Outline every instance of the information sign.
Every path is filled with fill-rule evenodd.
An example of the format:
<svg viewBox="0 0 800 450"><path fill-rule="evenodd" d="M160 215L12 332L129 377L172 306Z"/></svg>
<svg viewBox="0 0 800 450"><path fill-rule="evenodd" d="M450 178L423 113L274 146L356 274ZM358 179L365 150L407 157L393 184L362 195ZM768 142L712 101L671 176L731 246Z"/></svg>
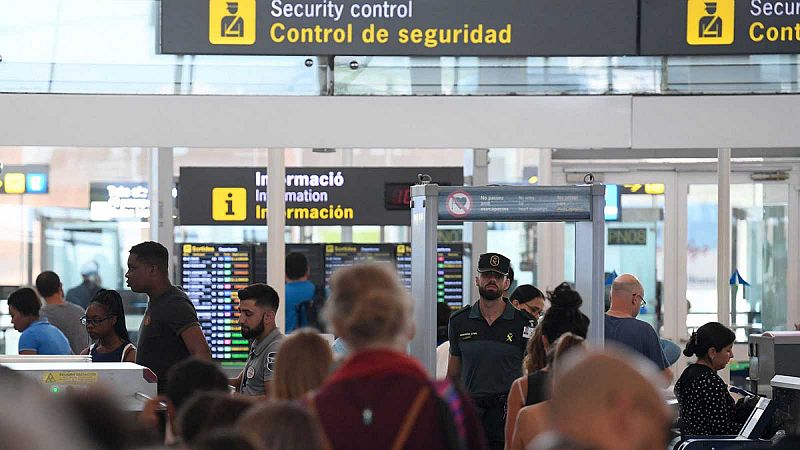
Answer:
<svg viewBox="0 0 800 450"><path fill-rule="evenodd" d="M446 185L463 185L463 167L434 168L430 167L381 168L332 167L328 168L286 168L285 182L286 225L410 225L409 209L395 204L387 204L384 188L387 183L395 186L402 183L410 186L416 183L420 173L429 174L434 181ZM266 168L246 167L242 168L212 167L192 168L182 167L180 171L180 189L178 193L180 225L263 225L267 223L267 188L268 176Z"/></svg>
<svg viewBox="0 0 800 450"><path fill-rule="evenodd" d="M499 186L497 187L441 187L439 193L438 218L443 221L490 221L502 216L503 220L514 221L590 220L592 199L591 186L575 186L559 187L543 186L539 187L519 186Z"/></svg>
<svg viewBox="0 0 800 450"><path fill-rule="evenodd" d="M247 359L249 348L249 341L241 336L238 307L239 300L236 292L251 283L252 275L252 245L193 244L183 244L181 255L182 286L195 306L202 329L211 349L212 357L217 360L221 360L223 365L240 365Z"/></svg>

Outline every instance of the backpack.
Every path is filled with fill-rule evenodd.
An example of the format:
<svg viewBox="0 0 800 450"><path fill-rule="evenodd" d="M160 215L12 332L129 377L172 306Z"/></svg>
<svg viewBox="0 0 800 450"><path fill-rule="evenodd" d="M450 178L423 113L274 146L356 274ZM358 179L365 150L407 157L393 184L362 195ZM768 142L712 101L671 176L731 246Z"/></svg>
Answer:
<svg viewBox="0 0 800 450"><path fill-rule="evenodd" d="M314 294L311 299L303 301L296 305L297 321L297 327L313 327L321 332L325 332L325 325L322 320L321 313L326 301L326 295L324 287L320 286L315 286Z"/></svg>

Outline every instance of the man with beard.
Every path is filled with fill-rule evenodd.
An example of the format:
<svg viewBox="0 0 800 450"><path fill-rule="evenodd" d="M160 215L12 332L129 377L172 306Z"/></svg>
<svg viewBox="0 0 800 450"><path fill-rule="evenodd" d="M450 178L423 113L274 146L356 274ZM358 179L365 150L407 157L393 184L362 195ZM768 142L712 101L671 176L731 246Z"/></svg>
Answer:
<svg viewBox="0 0 800 450"><path fill-rule="evenodd" d="M269 385L274 375L274 364L279 347L284 336L276 326L275 320L280 301L277 292L271 287L262 283L256 283L238 291L239 303L239 321L242 336L251 341L250 351L246 365L237 378L230 380L232 386L244 395L255 396L269 396L270 390Z"/></svg>
<svg viewBox="0 0 800 450"><path fill-rule="evenodd" d="M507 276L510 265L509 259L499 253L488 253L480 256L475 283L481 297L472 306L467 306L452 315L449 322L450 355L447 372L448 377L459 377L473 399L483 425L491 449L502 449L504 445L505 406L508 392L513 381L521 375L522 363L527 341L533 333L533 321L502 298L503 291L507 289L509 282Z"/></svg>

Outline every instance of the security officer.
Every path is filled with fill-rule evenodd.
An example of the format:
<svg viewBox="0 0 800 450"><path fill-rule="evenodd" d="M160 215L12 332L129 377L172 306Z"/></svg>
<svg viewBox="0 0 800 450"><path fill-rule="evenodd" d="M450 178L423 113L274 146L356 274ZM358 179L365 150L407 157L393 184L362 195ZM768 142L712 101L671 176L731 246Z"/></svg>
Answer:
<svg viewBox="0 0 800 450"><path fill-rule="evenodd" d="M270 397L270 385L274 375L274 369L277 353L284 337L279 328L276 327L275 320L280 303L278 294L271 286L261 283L256 283L238 291L241 333L243 337L251 341L250 352L245 367L237 377L228 382L244 395Z"/></svg>
<svg viewBox="0 0 800 450"><path fill-rule="evenodd" d="M509 259L499 253L487 253L480 256L475 282L481 298L474 304L465 307L452 315L449 322L450 353L447 372L448 377L460 377L474 401L485 430L490 449L503 449L504 443L505 408L508 391L513 381L521 376L522 362L528 338L533 334L534 323L531 317L519 311L502 298L503 291L507 289L509 282L507 277L510 265Z"/></svg>

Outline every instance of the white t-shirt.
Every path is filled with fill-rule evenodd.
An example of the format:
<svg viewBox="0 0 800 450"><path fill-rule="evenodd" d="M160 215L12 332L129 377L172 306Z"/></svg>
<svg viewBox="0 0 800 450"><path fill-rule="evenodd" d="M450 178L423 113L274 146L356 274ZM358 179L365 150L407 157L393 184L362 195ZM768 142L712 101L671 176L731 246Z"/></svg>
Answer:
<svg viewBox="0 0 800 450"><path fill-rule="evenodd" d="M437 347L436 353L437 357L436 370L436 378L441 379L445 378L447 374L447 368L449 359L449 355L450 345L449 341L446 341Z"/></svg>

